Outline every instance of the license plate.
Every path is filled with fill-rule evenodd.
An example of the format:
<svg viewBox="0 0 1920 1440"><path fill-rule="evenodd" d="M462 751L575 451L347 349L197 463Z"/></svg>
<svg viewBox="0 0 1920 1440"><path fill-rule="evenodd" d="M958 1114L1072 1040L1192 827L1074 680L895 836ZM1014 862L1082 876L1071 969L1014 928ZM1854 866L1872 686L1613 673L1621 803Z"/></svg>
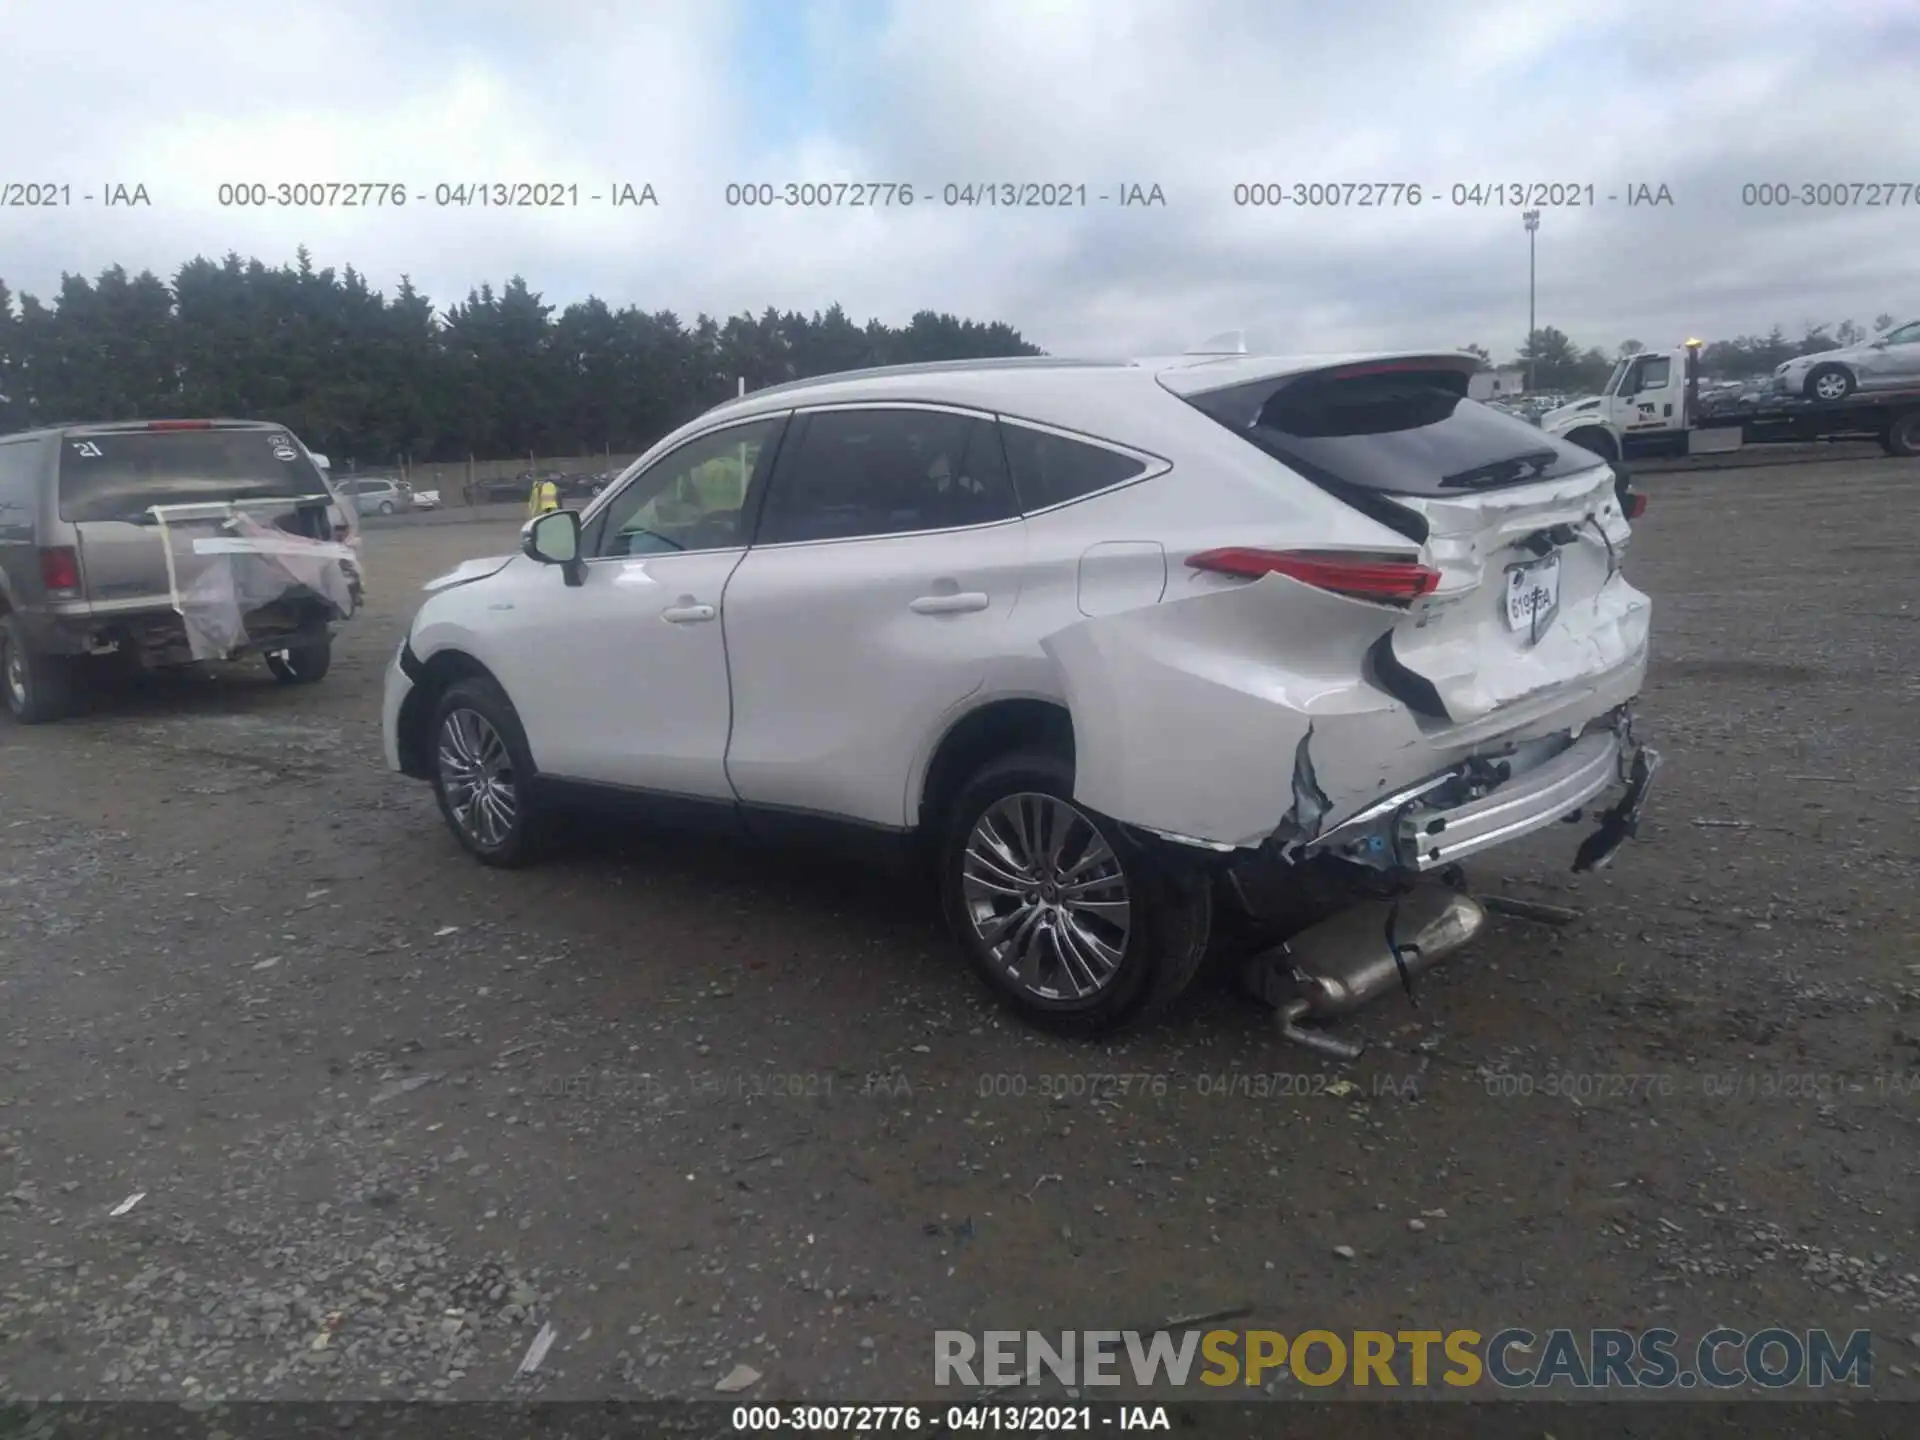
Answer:
<svg viewBox="0 0 1920 1440"><path fill-rule="evenodd" d="M1555 554L1534 562L1514 566L1509 569L1505 597L1505 612L1508 628L1537 637L1557 610L1560 587L1560 558Z"/></svg>

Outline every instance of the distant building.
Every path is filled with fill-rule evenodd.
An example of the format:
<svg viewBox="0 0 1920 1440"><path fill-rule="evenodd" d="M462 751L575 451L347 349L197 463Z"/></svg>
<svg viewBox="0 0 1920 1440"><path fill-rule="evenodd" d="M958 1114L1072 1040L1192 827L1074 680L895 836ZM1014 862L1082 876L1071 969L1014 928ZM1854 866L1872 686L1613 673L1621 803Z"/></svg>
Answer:
<svg viewBox="0 0 1920 1440"><path fill-rule="evenodd" d="M1478 372L1470 377L1469 398L1483 401L1496 398L1507 398L1523 394L1525 386L1525 375L1522 367L1509 367Z"/></svg>

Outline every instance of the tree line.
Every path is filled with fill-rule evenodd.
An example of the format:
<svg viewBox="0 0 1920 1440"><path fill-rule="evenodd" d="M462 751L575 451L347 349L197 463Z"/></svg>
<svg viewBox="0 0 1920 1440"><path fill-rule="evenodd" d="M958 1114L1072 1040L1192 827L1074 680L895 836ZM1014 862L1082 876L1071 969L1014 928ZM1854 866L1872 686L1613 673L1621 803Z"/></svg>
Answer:
<svg viewBox="0 0 1920 1440"><path fill-rule="evenodd" d="M356 269L317 269L303 246L293 264L272 268L253 258L193 259L169 282L109 267L94 281L68 274L50 303L0 287L0 432L62 422L178 416L272 417L344 468L511 457L635 453L736 391L842 370L894 363L1041 354L1012 327L923 310L901 328L875 320L856 325L838 304L811 315L769 309L724 319L611 306L595 297L555 310L518 275L442 310L404 278L391 296L380 293Z"/></svg>
<svg viewBox="0 0 1920 1440"><path fill-rule="evenodd" d="M595 297L557 309L517 275L498 290L484 284L459 303L439 309L406 278L387 296L352 267L316 269L303 246L292 264L274 267L230 253L217 262L200 256L182 266L172 281L111 266L94 280L67 274L52 299L13 295L0 279L0 432L65 421L219 415L276 418L335 460L360 467L484 458L636 452L735 391L875 364L1042 354L1011 326L922 310L903 327L852 321L838 304L811 315L773 309L722 319L612 306ZM1848 320L1836 326L1807 325L1797 340L1782 329L1711 342L1701 352L1705 374L1735 378L1764 374L1788 358L1865 339L1867 332ZM1644 348L1630 339L1610 354L1549 327L1537 330L1509 364L1533 367L1536 390L1584 392L1600 389L1617 358ZM1884 313L1872 323L1877 334L1896 322ZM1485 347L1469 345L1487 367L1495 363Z"/></svg>
<svg viewBox="0 0 1920 1440"><path fill-rule="evenodd" d="M1869 332L1850 319L1834 325L1806 323L1798 339L1790 339L1783 327L1776 325L1766 335L1746 335L1707 343L1701 348L1700 370L1706 378L1743 379L1767 375L1779 365L1798 356L1855 345L1869 338ZM1542 327L1506 365L1525 370L1532 359L1535 390L1565 393L1592 393L1602 388L1617 361L1646 349L1640 340L1626 340L1611 354L1596 346L1582 351L1564 332L1552 327ZM1871 334L1883 333L1894 325L1898 317L1884 312L1874 318ZM1462 347L1480 358L1484 368L1496 368L1489 351L1479 344Z"/></svg>

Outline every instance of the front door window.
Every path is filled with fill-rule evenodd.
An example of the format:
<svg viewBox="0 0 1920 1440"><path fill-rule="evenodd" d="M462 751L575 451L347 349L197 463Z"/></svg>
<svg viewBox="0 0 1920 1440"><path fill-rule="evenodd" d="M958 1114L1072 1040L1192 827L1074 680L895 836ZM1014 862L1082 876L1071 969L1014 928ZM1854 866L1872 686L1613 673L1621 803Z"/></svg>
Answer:
<svg viewBox="0 0 1920 1440"><path fill-rule="evenodd" d="M612 558L736 548L745 545L752 481L762 462L762 453L785 422L781 415L710 433L688 442L634 478L607 508L595 557Z"/></svg>

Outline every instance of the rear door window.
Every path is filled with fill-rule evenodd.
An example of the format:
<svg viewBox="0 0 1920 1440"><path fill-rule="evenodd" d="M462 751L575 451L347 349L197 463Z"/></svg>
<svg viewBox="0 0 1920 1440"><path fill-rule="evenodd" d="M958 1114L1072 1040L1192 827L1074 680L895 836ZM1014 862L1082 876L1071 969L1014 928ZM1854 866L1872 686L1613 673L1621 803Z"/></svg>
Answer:
<svg viewBox="0 0 1920 1440"><path fill-rule="evenodd" d="M300 445L286 432L268 429L116 431L70 433L63 440L59 474L60 513L67 521L143 520L151 506L274 499L325 495L325 482Z"/></svg>
<svg viewBox="0 0 1920 1440"><path fill-rule="evenodd" d="M1591 469L1602 462L1593 453L1554 438L1528 423L1464 396L1456 377L1417 371L1324 379L1309 378L1282 385L1263 398L1255 396L1251 426L1242 419L1251 408L1243 387L1189 396L1189 402L1313 481L1334 490L1435 497L1551 480Z"/></svg>
<svg viewBox="0 0 1920 1440"><path fill-rule="evenodd" d="M1147 463L1135 457L1096 445L1004 420L1001 429L1014 482L1023 509L1029 513L1080 498L1132 480L1147 471Z"/></svg>
<svg viewBox="0 0 1920 1440"><path fill-rule="evenodd" d="M995 425L991 419L952 412L903 408L820 411L803 417L792 459L783 456L772 486L757 543L769 544L893 535L964 527L1015 518L1018 510Z"/></svg>

